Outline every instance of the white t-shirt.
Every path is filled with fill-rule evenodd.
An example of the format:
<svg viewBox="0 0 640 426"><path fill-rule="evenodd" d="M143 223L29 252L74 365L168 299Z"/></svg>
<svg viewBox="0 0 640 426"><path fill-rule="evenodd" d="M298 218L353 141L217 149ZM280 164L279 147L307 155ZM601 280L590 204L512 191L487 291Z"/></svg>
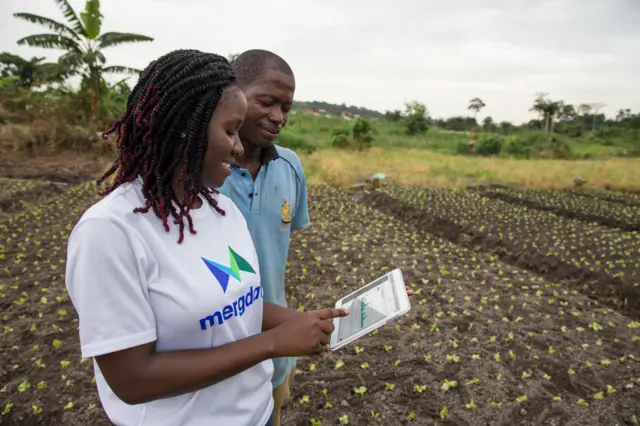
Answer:
<svg viewBox="0 0 640 426"><path fill-rule="evenodd" d="M206 203L191 212L197 234L191 234L185 219L184 241L178 245L178 225L169 217L170 233L165 232L161 221L152 210L144 214L132 212L134 208L144 206L140 180L121 186L87 210L73 230L68 241L66 284L72 302L79 315L79 330L82 356L88 358L148 343L157 339L157 352L215 347L260 333L262 326L263 304L257 256L244 217L231 200L222 195L214 195L226 215L222 216ZM199 391L136 405L127 405L113 393L94 360L94 367L100 400L111 421L119 426L165 426L266 425L273 409L271 378L273 371L273 361L267 360L228 379Z"/></svg>

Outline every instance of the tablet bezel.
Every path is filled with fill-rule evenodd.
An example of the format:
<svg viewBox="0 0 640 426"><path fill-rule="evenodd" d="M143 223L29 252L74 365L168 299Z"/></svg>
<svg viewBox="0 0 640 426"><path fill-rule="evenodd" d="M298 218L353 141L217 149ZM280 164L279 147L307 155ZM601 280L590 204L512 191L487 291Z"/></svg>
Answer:
<svg viewBox="0 0 640 426"><path fill-rule="evenodd" d="M329 347L330 351L335 351L369 333L404 314L410 310L410 302L407 293L402 273L400 269L396 269L388 273L379 277L362 287L350 293L337 301L335 307L337 309L342 309L343 301L352 297L354 293L358 293L364 289L368 290L382 284L374 284L386 276L391 283L398 297L399 309L390 315L380 320L366 328L344 340L339 342L337 341L339 334L340 318L334 318L333 321L335 329L331 335Z"/></svg>

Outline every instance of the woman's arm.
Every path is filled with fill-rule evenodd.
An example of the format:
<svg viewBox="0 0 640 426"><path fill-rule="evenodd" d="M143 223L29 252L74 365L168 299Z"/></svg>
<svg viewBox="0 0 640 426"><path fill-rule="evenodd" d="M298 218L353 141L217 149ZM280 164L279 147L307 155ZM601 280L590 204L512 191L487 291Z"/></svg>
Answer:
<svg viewBox="0 0 640 426"><path fill-rule="evenodd" d="M157 353L155 342L96 357L97 362L107 382L117 396L127 404L139 404L198 390L233 376L263 361L275 357L274 331L260 334L218 347L203 349L173 351Z"/></svg>
<svg viewBox="0 0 640 426"><path fill-rule="evenodd" d="M300 356L320 353L329 342L329 337L334 328L331 318L349 315L347 311L331 309L326 309L298 314L293 321L287 320L280 325L266 332L218 347L192 350L180 350L161 353L155 353L155 342L132 348L96 357L97 362L109 385L119 398L129 404L138 404L198 390L231 377L267 359L285 356Z"/></svg>
<svg viewBox="0 0 640 426"><path fill-rule="evenodd" d="M266 331L270 330L287 321L296 318L302 314L302 312L270 303L264 303L263 308L263 315L262 330Z"/></svg>

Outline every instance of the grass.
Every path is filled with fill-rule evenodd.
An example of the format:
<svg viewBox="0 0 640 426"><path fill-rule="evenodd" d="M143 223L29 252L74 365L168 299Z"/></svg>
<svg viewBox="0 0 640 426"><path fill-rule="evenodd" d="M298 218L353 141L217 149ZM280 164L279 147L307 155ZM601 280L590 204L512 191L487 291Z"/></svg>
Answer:
<svg viewBox="0 0 640 426"><path fill-rule="evenodd" d="M640 191L640 158L607 158L596 160L522 160L494 157L473 157L452 155L424 149L410 148L382 148L376 147L366 152L354 152L325 148L310 154L299 153L309 184L325 183L345 187L361 182L370 174L378 172L387 173L395 182L410 186L427 186L459 188L472 184L491 182L511 183L532 188L561 188L573 186L573 177L578 176L585 178L589 187L606 188ZM72 153L33 157L22 153L4 151L0 163L4 176L30 179L37 176L56 181L74 181L91 180L101 176L111 163L113 157L78 153Z"/></svg>
<svg viewBox="0 0 640 426"><path fill-rule="evenodd" d="M399 148L374 148L366 152L352 152L329 149L320 150L309 155L301 155L309 183L325 182L344 187L363 181L370 173L381 172L386 173L395 181L404 185L417 186L463 187L472 183L489 182L499 182L516 184L536 188L563 188L573 186L573 177L580 176L587 180L587 185L601 188L610 187L615 189L640 190L640 158L614 158L597 160L520 160L507 158L455 156L421 149Z"/></svg>

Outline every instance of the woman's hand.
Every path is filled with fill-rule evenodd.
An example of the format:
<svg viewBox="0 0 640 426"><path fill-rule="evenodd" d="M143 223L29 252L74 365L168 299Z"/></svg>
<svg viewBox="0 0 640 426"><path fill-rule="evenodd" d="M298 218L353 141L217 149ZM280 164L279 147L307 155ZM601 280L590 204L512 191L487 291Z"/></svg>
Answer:
<svg viewBox="0 0 640 426"><path fill-rule="evenodd" d="M275 357L292 356L303 356L319 354L324 351L324 347L330 343L330 335L334 331L333 318L344 317L350 313L346 310L329 308L315 311L305 312L285 322L273 329L274 349Z"/></svg>

